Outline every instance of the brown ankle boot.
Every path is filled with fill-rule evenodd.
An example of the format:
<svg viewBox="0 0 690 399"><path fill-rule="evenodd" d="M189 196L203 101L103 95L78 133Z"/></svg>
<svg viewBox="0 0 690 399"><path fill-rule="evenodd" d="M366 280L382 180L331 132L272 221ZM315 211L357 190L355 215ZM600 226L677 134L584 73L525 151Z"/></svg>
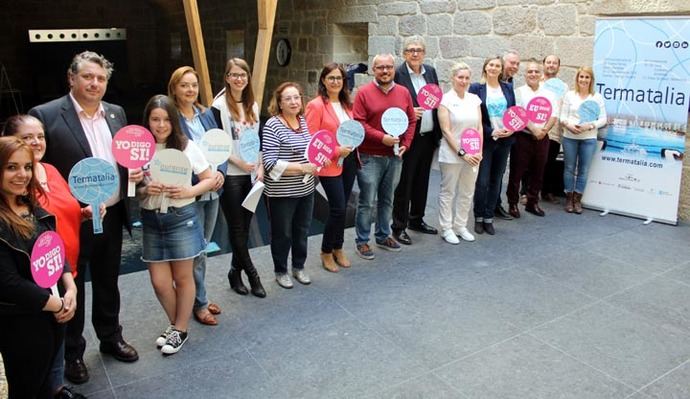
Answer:
<svg viewBox="0 0 690 399"><path fill-rule="evenodd" d="M328 271L331 272L335 273L339 271L338 265L336 263L333 257L333 253L324 253L322 252L320 256L321 258L323 268Z"/></svg>
<svg viewBox="0 0 690 399"><path fill-rule="evenodd" d="M351 263L347 257L342 249L334 249L333 252L333 257L336 263L340 266L344 268L348 268L351 267Z"/></svg>
<svg viewBox="0 0 690 399"><path fill-rule="evenodd" d="M573 196L574 198L573 192L567 192L566 195L566 200L565 204L564 209L567 213L573 213L574 209L573 200Z"/></svg>
<svg viewBox="0 0 690 399"><path fill-rule="evenodd" d="M579 214L583 213L582 203L581 205L582 194L580 193L575 192L573 196L573 209L574 213Z"/></svg>

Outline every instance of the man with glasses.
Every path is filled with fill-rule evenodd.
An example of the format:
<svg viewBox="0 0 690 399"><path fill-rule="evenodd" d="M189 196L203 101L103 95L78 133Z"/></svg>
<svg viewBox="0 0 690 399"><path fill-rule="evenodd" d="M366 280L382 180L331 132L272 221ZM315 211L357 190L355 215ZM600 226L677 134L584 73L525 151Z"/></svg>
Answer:
<svg viewBox="0 0 690 399"><path fill-rule="evenodd" d="M429 83L438 84L438 79L435 69L428 64L424 64L425 50L425 40L420 36L412 36L405 39L403 48L405 61L396 70L394 81L406 88L413 104L417 122L411 147L404 155L400 181L395 192L392 229L394 238L400 243L411 246L412 241L407 233L406 228L426 234L437 234L437 230L423 221L427 200L429 177L434 152L442 136L436 110L426 110L418 105L417 95L422 87Z"/></svg>
<svg viewBox="0 0 690 399"><path fill-rule="evenodd" d="M373 210L376 205L375 243L378 247L391 251L400 251L400 246L391 236L390 226L393 207L393 196L395 188L399 182L403 156L410 147L416 126L416 115L408 90L394 82L395 71L393 54L378 54L373 59L373 67L374 81L360 87L355 99L353 109L353 117L364 126L365 134L364 142L358 147L362 167L357 173L360 193L355 222L356 236L356 252L362 259L373 260L375 256L369 244ZM381 120L384 112L393 107L401 108L407 115L409 125L407 129L400 137L391 136L384 131ZM394 154L394 144L399 144L398 155ZM374 203L378 196L378 203Z"/></svg>

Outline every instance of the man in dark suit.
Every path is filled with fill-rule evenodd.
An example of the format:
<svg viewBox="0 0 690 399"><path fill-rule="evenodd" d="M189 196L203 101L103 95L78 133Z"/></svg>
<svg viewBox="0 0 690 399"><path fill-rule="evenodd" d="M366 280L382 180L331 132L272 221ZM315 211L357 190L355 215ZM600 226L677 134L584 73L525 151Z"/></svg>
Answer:
<svg viewBox="0 0 690 399"><path fill-rule="evenodd" d="M92 284L92 322L100 343L100 351L124 362L138 361L137 351L124 341L119 321L120 299L118 283L122 241L122 226L129 228L126 205L127 201L126 190L129 172L117 165L111 150L112 136L127 123L124 111L121 107L101 101L105 93L113 69L111 63L101 55L87 51L75 56L68 70L70 92L65 96L33 108L28 112L41 120L45 128L47 148L43 161L54 165L66 180L70 171L77 162L88 157L97 157L107 160L115 166L119 174L120 190L106 202L106 212L103 218L103 233L94 235L91 220L83 221L80 231L80 250L76 282L78 290L77 301L78 305L75 317L68 323L65 339L65 377L74 383L83 383L89 380L88 370L83 360L85 341L82 335L85 321L84 282L87 267L89 266ZM137 182L142 180L144 174L139 170L130 174L129 179Z"/></svg>
<svg viewBox="0 0 690 399"><path fill-rule="evenodd" d="M395 192L392 228L394 238L402 244L411 245L412 241L407 233L406 228L428 234L437 234L437 230L423 221L427 201L428 185L431 165L435 148L439 145L441 133L436 110L428 111L419 106L417 99L417 94L423 86L430 83L438 84L438 78L435 70L432 66L423 63L425 54L425 40L420 36L412 36L405 39L403 47L405 62L396 69L394 82L408 88L414 107L417 119L417 124L411 147L403 156L403 163L400 181Z"/></svg>

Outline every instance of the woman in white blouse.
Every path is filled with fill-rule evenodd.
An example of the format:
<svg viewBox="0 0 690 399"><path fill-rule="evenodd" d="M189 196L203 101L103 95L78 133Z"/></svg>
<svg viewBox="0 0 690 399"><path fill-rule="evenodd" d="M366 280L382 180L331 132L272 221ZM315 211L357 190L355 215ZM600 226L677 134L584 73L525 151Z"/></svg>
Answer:
<svg viewBox="0 0 690 399"><path fill-rule="evenodd" d="M466 92L470 84L471 71L468 65L464 63L457 63L451 69L451 81L453 89L444 94L438 113L439 122L443 135L439 151L439 162L441 173L441 187L439 195L439 221L442 231L442 239L451 244L459 244L458 236L467 241L474 241L475 237L466 229L469 210L471 205L480 162L482 158L481 144L476 155L470 155L461 148L460 142L464 129L475 128L479 133L480 141L483 135L482 120L480 107L481 101L477 95Z"/></svg>
<svg viewBox="0 0 690 399"><path fill-rule="evenodd" d="M582 210L581 199L586 185L589 169L596 147L598 129L606 125L606 113L603 99L600 94L593 91L595 82L593 70L589 67L580 67L577 71L575 78L575 89L566 93L564 97L560 115L561 124L565 128L562 141L564 152L564 190L566 194L566 201L565 208L566 212L581 214ZM599 117L593 121L582 121L584 116L580 116L580 106L586 101L593 101L599 105Z"/></svg>

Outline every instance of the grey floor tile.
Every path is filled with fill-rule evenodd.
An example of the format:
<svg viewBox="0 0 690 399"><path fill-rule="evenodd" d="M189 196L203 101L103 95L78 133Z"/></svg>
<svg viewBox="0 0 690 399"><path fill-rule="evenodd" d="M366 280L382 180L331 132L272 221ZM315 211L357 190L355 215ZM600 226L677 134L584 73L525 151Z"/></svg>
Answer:
<svg viewBox="0 0 690 399"><path fill-rule="evenodd" d="M605 299L605 301L621 307L633 313L638 314L648 319L653 323L662 326L680 329L690 335L690 286L663 277L659 277L638 286L631 288L613 296Z"/></svg>
<svg viewBox="0 0 690 399"><path fill-rule="evenodd" d="M482 303L486 310L499 317L524 329L533 327L563 315L595 301L593 298L569 289L553 280L529 271L514 268L497 272L485 278L469 282L457 288L464 291L468 296L476 298Z"/></svg>
<svg viewBox="0 0 690 399"><path fill-rule="evenodd" d="M690 246L682 245L675 239L650 239L649 235L640 233L643 229L639 228L612 235L598 241L586 244L582 249L592 251L619 261L644 268L654 272L661 273L670 270L687 261L690 257Z"/></svg>
<svg viewBox="0 0 690 399"><path fill-rule="evenodd" d="M430 373L384 390L384 391L374 393L366 397L368 399L464 399L466 397L443 381L434 375Z"/></svg>
<svg viewBox="0 0 690 399"><path fill-rule="evenodd" d="M362 324L353 319L329 326L314 328L291 336L277 337L271 342L251 348L250 352L289 398L312 398L361 397L373 391L405 381L428 371L415 360L403 353L401 349Z"/></svg>
<svg viewBox="0 0 690 399"><path fill-rule="evenodd" d="M246 352L242 351L237 353L194 365L177 362L165 366L165 373L157 376L138 380L128 384L116 387L115 392L118 398L145 398L149 399L164 398L187 398L191 397L200 398L285 398L275 386L270 382L268 377Z"/></svg>
<svg viewBox="0 0 690 399"><path fill-rule="evenodd" d="M567 356L561 352L529 336L523 335L490 348L477 354L444 367L434 372L468 398L505 399L511 398L520 399L528 398L533 399L569 398L576 399L598 399L623 398L633 392L631 388Z"/></svg>
<svg viewBox="0 0 690 399"><path fill-rule="evenodd" d="M644 317L614 306L601 302L534 330L532 334L580 360L637 389L652 381L690 358L690 336L675 328L671 329L655 323Z"/></svg>
<svg viewBox="0 0 690 399"><path fill-rule="evenodd" d="M521 329L504 320L491 310L486 308L481 300L458 289L453 292L448 291L438 295L433 303L428 302L402 306L398 305L378 306L366 314L360 315L359 320L380 333L403 349L405 353L421 361L429 368L436 368L506 339L519 333Z"/></svg>
<svg viewBox="0 0 690 399"><path fill-rule="evenodd" d="M101 391L90 393L87 396L88 398L93 399L117 399L113 390L101 390ZM84 394L84 391L81 390L80 387L75 387L73 391Z"/></svg>
<svg viewBox="0 0 690 399"><path fill-rule="evenodd" d="M571 250L563 252L559 257L554 259L551 255L540 257L526 267L539 274L552 279L564 285L597 298L602 298L649 279L655 275L651 272L636 266L627 264L592 252Z"/></svg>
<svg viewBox="0 0 690 399"><path fill-rule="evenodd" d="M664 277L678 281L688 285L690 285L690 259L671 270L663 274Z"/></svg>
<svg viewBox="0 0 690 399"><path fill-rule="evenodd" d="M690 381L690 362L686 362L681 366L667 375L664 376L641 391L649 397L657 399L685 399L690 398L690 384L687 382Z"/></svg>

